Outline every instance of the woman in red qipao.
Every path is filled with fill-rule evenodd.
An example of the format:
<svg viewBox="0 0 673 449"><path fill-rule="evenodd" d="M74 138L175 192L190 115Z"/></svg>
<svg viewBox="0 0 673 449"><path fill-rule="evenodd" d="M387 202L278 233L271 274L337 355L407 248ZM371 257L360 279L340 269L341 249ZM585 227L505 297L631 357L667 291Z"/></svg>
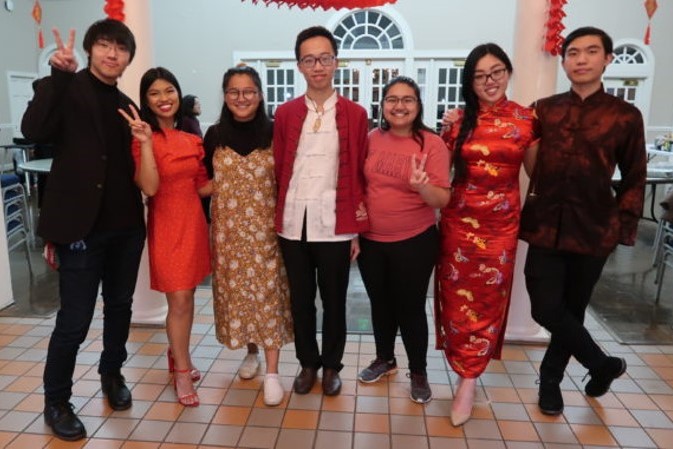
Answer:
<svg viewBox="0 0 673 449"><path fill-rule="evenodd" d="M532 166L534 155L533 111L508 100L505 94L513 66L505 52L495 44L490 43L477 46L468 56L463 72L462 93L466 103L464 111L451 111L444 122L455 122L442 135L451 150L454 165L453 192L449 204L441 210L440 232L441 248L437 267L435 296L437 348L444 351L448 361L460 379L451 410L451 420L454 426L460 426L471 417L477 379L485 369L490 359L500 357L510 298L520 213L519 174L523 158L527 167Z"/></svg>

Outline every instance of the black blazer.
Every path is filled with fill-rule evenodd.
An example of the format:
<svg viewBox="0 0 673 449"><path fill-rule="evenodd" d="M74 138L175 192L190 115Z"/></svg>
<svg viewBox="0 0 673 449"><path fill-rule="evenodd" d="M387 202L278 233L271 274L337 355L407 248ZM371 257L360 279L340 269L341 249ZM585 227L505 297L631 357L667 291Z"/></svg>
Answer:
<svg viewBox="0 0 673 449"><path fill-rule="evenodd" d="M92 230L97 218L103 197L103 187L106 182L115 182L106 178L106 148L103 131L105 124L102 119L92 80L86 69L73 74L52 68L52 74L41 81L23 117L21 129L25 137L36 143L53 143L54 160L45 190L37 233L47 241L64 244L84 239ZM133 178L134 164L130 149L132 136L128 127L124 127L124 139L128 147L128 176ZM119 91L119 107L128 111L132 100ZM141 202L140 190L136 190L136 201Z"/></svg>

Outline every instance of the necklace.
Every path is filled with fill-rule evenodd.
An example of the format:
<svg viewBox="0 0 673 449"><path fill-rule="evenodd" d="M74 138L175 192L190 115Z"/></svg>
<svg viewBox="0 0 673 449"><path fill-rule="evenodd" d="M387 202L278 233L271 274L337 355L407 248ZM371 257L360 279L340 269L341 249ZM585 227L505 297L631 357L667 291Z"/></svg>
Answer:
<svg viewBox="0 0 673 449"><path fill-rule="evenodd" d="M314 100L307 96L311 102L314 107L314 110L317 115L317 117L314 122L312 128L314 133L316 133L320 130L322 123L322 117L324 113L324 109L321 107L319 108L317 104Z"/></svg>

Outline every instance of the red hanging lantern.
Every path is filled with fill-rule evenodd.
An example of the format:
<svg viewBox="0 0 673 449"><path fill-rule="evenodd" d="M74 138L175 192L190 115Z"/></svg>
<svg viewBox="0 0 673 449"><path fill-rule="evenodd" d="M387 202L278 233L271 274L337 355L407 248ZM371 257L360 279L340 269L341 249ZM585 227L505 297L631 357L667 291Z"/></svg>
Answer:
<svg viewBox="0 0 673 449"><path fill-rule="evenodd" d="M32 16L37 25L38 29L37 41L39 49L43 49L45 45L44 42L44 38L43 33L41 28L42 10L41 6L38 0L35 0L31 13Z"/></svg>
<svg viewBox="0 0 673 449"><path fill-rule="evenodd" d="M657 0L645 0L644 4L648 18L648 23L645 34L644 41L645 44L648 45L650 44L651 36L651 20L658 6L657 4Z"/></svg>
<svg viewBox="0 0 673 449"><path fill-rule="evenodd" d="M106 0L104 8L104 12L106 13L108 18L117 20L122 22L125 20L124 9L124 0Z"/></svg>
<svg viewBox="0 0 673 449"><path fill-rule="evenodd" d="M562 46L563 40L561 33L565 28L562 22L563 19L566 15L563 10L564 5L567 3L567 0L550 0L544 45L544 50L555 56L560 54Z"/></svg>
<svg viewBox="0 0 673 449"><path fill-rule="evenodd" d="M295 6L301 9L311 8L316 9L320 8L326 10L333 8L337 10L343 8L354 9L374 7L396 2L396 0L251 0L254 4L263 3L267 6L271 4L276 4L277 6L286 5L291 8Z"/></svg>

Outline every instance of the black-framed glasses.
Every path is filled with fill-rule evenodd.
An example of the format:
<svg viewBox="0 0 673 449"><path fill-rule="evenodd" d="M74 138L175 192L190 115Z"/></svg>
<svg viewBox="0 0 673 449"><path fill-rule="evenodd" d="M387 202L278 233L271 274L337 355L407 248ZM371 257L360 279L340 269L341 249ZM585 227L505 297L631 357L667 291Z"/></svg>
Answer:
<svg viewBox="0 0 673 449"><path fill-rule="evenodd" d="M307 68L311 68L315 66L318 61L324 67L330 67L334 64L336 57L330 54L324 54L317 56L309 55L305 56L298 61L303 67Z"/></svg>
<svg viewBox="0 0 673 449"><path fill-rule="evenodd" d="M245 89L241 90L237 89L229 89L225 91L225 95L230 99L235 100L239 98L242 95L244 99L248 100L252 100L257 96L259 92L254 89Z"/></svg>
<svg viewBox="0 0 673 449"><path fill-rule="evenodd" d="M395 96L386 96L384 99L384 103L391 106L395 106L399 103L401 103L405 106L411 106L417 103L418 99L413 96L405 96L401 97Z"/></svg>
<svg viewBox="0 0 673 449"><path fill-rule="evenodd" d="M474 83L478 85L482 85L486 83L489 77L494 81L498 81L502 79L507 71L507 68L503 67L503 68L496 69L489 73L479 73L474 75Z"/></svg>

